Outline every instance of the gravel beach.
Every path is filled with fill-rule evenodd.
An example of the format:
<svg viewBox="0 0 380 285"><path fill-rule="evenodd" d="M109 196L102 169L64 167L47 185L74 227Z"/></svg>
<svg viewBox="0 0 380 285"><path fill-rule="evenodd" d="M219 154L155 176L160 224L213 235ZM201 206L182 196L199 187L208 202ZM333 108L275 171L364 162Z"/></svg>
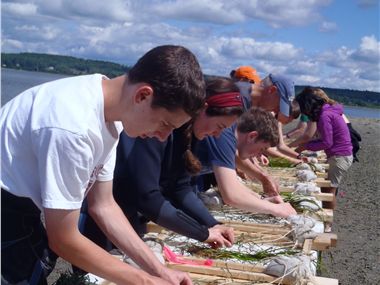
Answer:
<svg viewBox="0 0 380 285"><path fill-rule="evenodd" d="M380 120L358 119L349 119L355 128L359 131L362 137L361 148L358 154L359 162L353 164L339 189L337 207L334 213L334 221L332 231L338 235L338 243L336 248L330 251L331 255L327 253L323 254L323 259L324 269L321 274L323 276L339 279L341 285L362 285L367 284L369 285L380 284L380 241L379 237L380 229L380 201Z"/></svg>
<svg viewBox="0 0 380 285"><path fill-rule="evenodd" d="M352 124L360 133L362 137L361 149L358 155L360 162L352 165L339 190L337 208L334 212L334 217L333 232L338 235L338 246L328 253L323 253L323 269L320 275L327 277L339 279L341 285L369 285L380 284L380 238L379 240L380 226L379 194L380 188L380 120L370 119L350 119ZM67 269L67 263L59 259L56 269L49 277L49 284L53 284L54 280L58 279L59 274Z"/></svg>

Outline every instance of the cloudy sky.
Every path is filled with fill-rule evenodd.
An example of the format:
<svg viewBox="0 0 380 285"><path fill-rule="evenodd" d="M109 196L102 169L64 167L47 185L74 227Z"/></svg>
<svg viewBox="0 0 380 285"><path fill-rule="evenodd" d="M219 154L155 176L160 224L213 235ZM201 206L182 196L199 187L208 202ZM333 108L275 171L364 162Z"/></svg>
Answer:
<svg viewBox="0 0 380 285"><path fill-rule="evenodd" d="M140 56L153 47L164 44L173 44L184 45L196 54L205 73L216 75L228 75L230 71L241 65L250 65L256 68L261 76L271 73L282 73L292 77L297 85L305 84L319 86L365 90L380 91L379 0L234 0L96 0L2 0L1 6L2 28L1 47L3 52L35 52L68 55L90 59L106 60L129 65L133 65Z"/></svg>

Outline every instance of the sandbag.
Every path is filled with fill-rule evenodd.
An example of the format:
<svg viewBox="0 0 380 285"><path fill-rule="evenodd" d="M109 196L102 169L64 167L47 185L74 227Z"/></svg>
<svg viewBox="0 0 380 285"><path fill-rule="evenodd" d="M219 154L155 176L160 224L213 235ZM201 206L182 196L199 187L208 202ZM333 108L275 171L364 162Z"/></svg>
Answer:
<svg viewBox="0 0 380 285"><path fill-rule="evenodd" d="M325 173L325 169L322 165L318 163L314 163L313 165L312 163L312 167L314 171L322 173Z"/></svg>
<svg viewBox="0 0 380 285"><path fill-rule="evenodd" d="M280 277L284 276L284 279L288 281L289 283L297 285L312 284L311 281L314 275L313 270L311 259L309 256L303 255L298 256L280 256L272 259L269 263L265 268L264 273L275 276Z"/></svg>
<svg viewBox="0 0 380 285"><path fill-rule="evenodd" d="M305 210L314 212L320 210L321 208L321 201L317 200L317 198L312 196L307 196L309 197L303 197L305 198L304 200L300 202L298 206L303 208Z"/></svg>
<svg viewBox="0 0 380 285"><path fill-rule="evenodd" d="M309 163L316 164L318 163L318 159L315 157L310 157L308 160Z"/></svg>
<svg viewBox="0 0 380 285"><path fill-rule="evenodd" d="M223 200L219 192L216 190L212 188L211 188L204 192L199 192L198 196L203 202L206 206L220 206L224 204Z"/></svg>
<svg viewBox="0 0 380 285"><path fill-rule="evenodd" d="M310 165L306 163L299 163L296 167L297 170L312 170Z"/></svg>
<svg viewBox="0 0 380 285"><path fill-rule="evenodd" d="M314 193L320 193L321 191L320 187L316 186L317 185L313 182L297 182L294 187L294 190L296 190L292 193L298 194L305 195L309 196Z"/></svg>
<svg viewBox="0 0 380 285"><path fill-rule="evenodd" d="M306 182L315 180L317 178L316 174L312 171L308 170L298 170L296 174L297 178L302 182Z"/></svg>
<svg viewBox="0 0 380 285"><path fill-rule="evenodd" d="M163 245L160 243L151 239L149 239L144 241L153 252L161 263L164 264L165 264L165 260L163 254ZM140 266L135 263L130 257L125 254L124 253L123 260L124 262L129 264L137 268L140 268Z"/></svg>
<svg viewBox="0 0 380 285"><path fill-rule="evenodd" d="M293 240L297 241L298 243L303 244L306 238L307 239L313 239L319 234L313 230L313 229L316 224L316 220L310 217L303 215L292 215L287 218L291 225L293 230L291 235L292 235Z"/></svg>

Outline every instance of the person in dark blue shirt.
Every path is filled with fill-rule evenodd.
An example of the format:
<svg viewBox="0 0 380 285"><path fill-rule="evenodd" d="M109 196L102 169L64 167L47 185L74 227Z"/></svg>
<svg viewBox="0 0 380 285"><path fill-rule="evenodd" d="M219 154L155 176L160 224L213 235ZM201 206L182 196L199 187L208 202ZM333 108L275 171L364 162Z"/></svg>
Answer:
<svg viewBox="0 0 380 285"><path fill-rule="evenodd" d="M196 154L201 160L203 168L197 180L198 191L204 191L208 189L201 184L203 179L208 173L213 173L220 193L224 202L233 207L252 212L270 214L284 218L297 213L289 203L284 203L279 198L278 193L264 200L239 181L236 170L237 167L256 178L251 166L244 166L243 163L253 157L259 156L270 147L277 145L279 141L278 132L277 119L268 111L281 112L281 88L269 84L267 88L260 87L262 90L259 97L258 95L252 96L252 104L255 106L260 106L265 109L252 108L241 116L236 126L225 129L219 138L209 137L202 141L198 147ZM291 109L292 103L288 97L286 97L286 103L282 104L284 109L288 108L287 115L290 119L292 113ZM276 82L289 82L281 77L276 77ZM286 117L285 114L277 117L279 118ZM269 95L269 90L272 90Z"/></svg>
<svg viewBox="0 0 380 285"><path fill-rule="evenodd" d="M131 138L122 133L117 151L117 158L114 176L114 197L138 233L142 235L146 230L146 222L150 220L173 231L191 238L208 243L213 247L232 246L234 238L233 230L220 224L209 212L203 203L193 191L190 177L201 169L200 163L191 152L197 147L198 141L208 136L219 136L223 129L231 126L243 112L243 105L239 90L231 79L218 78L206 81L206 102L205 106L193 121L174 131L165 142L161 142L154 138L143 139L139 138L135 139L131 148ZM91 220L87 219L84 228L85 234L97 243L101 243L105 246L104 241Z"/></svg>

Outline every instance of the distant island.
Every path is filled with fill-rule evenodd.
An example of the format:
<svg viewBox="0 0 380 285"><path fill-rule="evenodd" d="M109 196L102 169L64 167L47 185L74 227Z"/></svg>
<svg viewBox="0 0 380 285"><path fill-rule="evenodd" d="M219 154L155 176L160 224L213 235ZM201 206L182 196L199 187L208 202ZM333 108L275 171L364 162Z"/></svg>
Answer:
<svg viewBox="0 0 380 285"><path fill-rule="evenodd" d="M97 73L104 74L111 78L122 74L129 71L130 67L128 66L110 62L84 59L68 56L34 53L1 53L1 67L6 68L53 73L71 75L77 75ZM380 92L365 91L320 87L333 99L345 105L367 107L380 108ZM306 86L296 86L296 94L302 90ZM204 75L207 77L215 77L212 75Z"/></svg>

